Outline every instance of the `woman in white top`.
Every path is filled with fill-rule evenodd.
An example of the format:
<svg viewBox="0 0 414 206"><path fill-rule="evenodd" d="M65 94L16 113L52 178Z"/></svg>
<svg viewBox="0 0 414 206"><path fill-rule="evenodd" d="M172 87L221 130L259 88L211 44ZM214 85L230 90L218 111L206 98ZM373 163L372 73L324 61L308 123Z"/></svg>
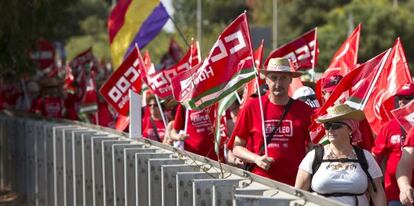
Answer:
<svg viewBox="0 0 414 206"><path fill-rule="evenodd" d="M352 138L360 138L360 133L358 129L358 122L365 118L364 113L359 110L355 110L345 104L340 104L328 109L328 114L320 117L317 121L323 123L327 132L329 143L319 150L324 152L320 159L320 163L318 168L314 167L315 149L309 152L301 162L294 187L305 190L311 191L347 205L356 205L369 206L368 193L371 198L374 205L386 205L386 197L381 183L382 179L382 172L373 157L368 151L352 147ZM362 166L361 158L357 158L358 153L365 158L364 162L368 165L367 172L365 172ZM367 174L368 172L371 177L370 179Z"/></svg>

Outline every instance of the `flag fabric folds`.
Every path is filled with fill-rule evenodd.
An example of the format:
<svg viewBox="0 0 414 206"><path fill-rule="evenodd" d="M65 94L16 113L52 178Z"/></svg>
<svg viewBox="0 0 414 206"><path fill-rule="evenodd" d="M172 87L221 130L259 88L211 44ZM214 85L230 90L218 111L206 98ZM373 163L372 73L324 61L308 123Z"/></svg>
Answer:
<svg viewBox="0 0 414 206"><path fill-rule="evenodd" d="M358 51L361 26L361 24L359 24L350 35L337 51L333 57L330 64L327 69L323 74L321 78L316 82L315 88L315 92L319 101L323 104L327 100L323 98L322 91L322 82L324 78L327 78L333 75L339 75L344 76L352 70L357 64Z"/></svg>
<svg viewBox="0 0 414 206"><path fill-rule="evenodd" d="M414 124L414 100L413 100L409 102L409 103L402 107L397 109L391 110L392 114L407 133L413 128Z"/></svg>
<svg viewBox="0 0 414 206"><path fill-rule="evenodd" d="M294 70L300 70L300 69L304 70L312 68L317 64L317 58L319 51L318 52L317 32L316 28L306 33L294 40L272 51L269 55L265 61L264 66L266 67L268 63L271 58L280 57L288 58L291 62L293 66Z"/></svg>
<svg viewBox="0 0 414 206"><path fill-rule="evenodd" d="M368 90L370 83L372 83L376 72L381 70L389 54L390 50L388 50L380 54L370 60L359 66L346 75L340 82L330 96L317 113L313 115L312 119L314 120L323 115L326 114L328 108L332 106L339 100L345 99L347 98L343 96L349 96L349 94L357 93L360 95L368 97ZM319 124L314 121L310 127L310 135L313 143L318 143L325 134L325 132L321 124Z"/></svg>
<svg viewBox="0 0 414 206"><path fill-rule="evenodd" d="M167 98L172 96L171 83L171 79L175 77L179 73L187 71L201 62L200 54L200 50L197 41L192 41L192 42L188 51L182 59L178 63L167 69L163 69L158 71L150 71L145 75L144 79L151 91L159 97L163 99Z"/></svg>
<svg viewBox="0 0 414 206"><path fill-rule="evenodd" d="M148 0L144 1L140 0L119 0L117 4L111 12L108 21L108 25L109 37L112 59L114 67L117 68L121 63L124 57L133 50L136 42L141 49L146 46L161 30L169 18L169 16L163 4L158 0Z"/></svg>
<svg viewBox="0 0 414 206"><path fill-rule="evenodd" d="M394 100L394 96L397 92L400 89L407 83L411 83L412 79L408 65L406 61L405 53L400 39L398 37L389 55L382 71L378 71L370 92L370 96L364 97L362 102L361 108L364 112L373 132L377 134L382 126L392 118L391 110L395 109ZM349 99L354 102L355 102L355 99ZM353 95L350 97L354 97L357 95Z"/></svg>
<svg viewBox="0 0 414 206"><path fill-rule="evenodd" d="M141 74L144 66L141 64L142 58L138 48L135 48L124 61L120 66L109 78L102 86L100 89L100 92L107 102L122 115L127 116L129 112L129 89L134 89L138 93L140 92L142 87Z"/></svg>
<svg viewBox="0 0 414 206"><path fill-rule="evenodd" d="M190 109L201 109L213 104L237 89L243 84L254 78L255 73L254 68L254 61L248 24L246 15L244 12L228 26L221 34L211 50L208 57L201 63L190 70L177 75L172 81L173 93L175 99L183 104Z"/></svg>

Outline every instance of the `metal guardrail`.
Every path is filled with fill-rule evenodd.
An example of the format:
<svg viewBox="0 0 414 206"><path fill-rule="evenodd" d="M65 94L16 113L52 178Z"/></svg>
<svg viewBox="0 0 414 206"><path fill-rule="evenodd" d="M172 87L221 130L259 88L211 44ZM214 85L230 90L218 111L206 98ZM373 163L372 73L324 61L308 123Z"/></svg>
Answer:
<svg viewBox="0 0 414 206"><path fill-rule="evenodd" d="M2 113L0 117L0 187L9 187L25 197L28 205L85 206L130 206L135 205L176 206L198 205L202 206L241 205L251 206L266 205L341 205L328 199L250 173L188 152L178 150L167 145L145 139L128 139L126 134L109 129L82 123L63 120L48 120L21 115L19 116Z"/></svg>

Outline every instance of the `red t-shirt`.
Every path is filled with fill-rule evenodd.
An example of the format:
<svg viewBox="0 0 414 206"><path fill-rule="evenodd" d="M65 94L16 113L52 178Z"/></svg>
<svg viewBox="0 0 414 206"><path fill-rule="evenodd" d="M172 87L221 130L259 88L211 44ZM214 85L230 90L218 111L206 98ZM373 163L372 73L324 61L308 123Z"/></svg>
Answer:
<svg viewBox="0 0 414 206"><path fill-rule="evenodd" d="M37 106L37 111L41 113L43 116L51 118L61 118L62 116L63 104L62 100L58 97L52 97L46 96L48 97L40 98L39 99Z"/></svg>
<svg viewBox="0 0 414 206"><path fill-rule="evenodd" d="M190 110L188 117L189 119L187 125L187 133L189 136L184 142L184 149L190 152L194 153L211 158L212 159L217 160L217 156L214 151L214 131L213 127L214 119L214 106L198 111L199 110ZM177 131L184 130L185 116L185 110L182 105L179 105L177 109L173 128Z"/></svg>
<svg viewBox="0 0 414 206"><path fill-rule="evenodd" d="M147 138L153 140L162 142L164 138L165 132L165 128L162 120L160 119L158 120L154 119L153 121L157 130L160 140L158 140L156 134L154 130L154 127L151 122L150 117L147 117L143 119L142 124L142 134L144 138Z"/></svg>
<svg viewBox="0 0 414 206"><path fill-rule="evenodd" d="M64 102L65 108L66 108L66 112L65 116L67 119L74 120L79 120L78 115L80 108L80 98L74 94L68 93L67 97Z"/></svg>
<svg viewBox="0 0 414 206"><path fill-rule="evenodd" d="M313 111L309 105L295 99L279 128L276 132L275 127L279 121L284 111L284 106L276 105L270 102L267 94L261 97L262 101L265 125L265 130L266 136L272 135L273 137L267 146L268 156L273 158L274 162L268 171L262 169L254 165L252 171L253 173L273 179L293 186L294 184L299 165L302 160L305 156L307 151L306 149L310 139L308 128L311 122L311 116ZM234 135L249 142L250 141L254 153L259 154L264 143L262 131L262 123L260 114L259 99L255 98L248 101L239 114L234 131Z"/></svg>
<svg viewBox="0 0 414 206"><path fill-rule="evenodd" d="M375 145L372 149L372 152L374 155L383 157L387 159L386 163L384 179L385 192L387 197L388 201L395 200L399 200L399 190L395 175L398 164L401 157L401 151L403 140L403 136L400 125L397 120L393 119L382 127L375 141Z"/></svg>

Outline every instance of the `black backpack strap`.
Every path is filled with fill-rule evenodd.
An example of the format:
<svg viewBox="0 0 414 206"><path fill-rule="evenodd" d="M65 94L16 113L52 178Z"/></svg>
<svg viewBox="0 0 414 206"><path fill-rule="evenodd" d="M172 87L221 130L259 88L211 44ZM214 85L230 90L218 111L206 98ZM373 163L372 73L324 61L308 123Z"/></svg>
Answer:
<svg viewBox="0 0 414 206"><path fill-rule="evenodd" d="M313 176L319 168L322 162L324 154L324 146L320 144L318 144L314 146L315 153L314 160L312 164L312 172L311 176L313 177Z"/></svg>
<svg viewBox="0 0 414 206"><path fill-rule="evenodd" d="M282 123L282 122L286 116L288 112L290 107L293 103L294 101L293 99L289 97L289 100L287 104L285 105L283 114L282 114L278 123L273 131L270 135L266 137L266 145L263 144L263 145L260 150L259 154L262 154L265 148L270 143L273 136L277 131Z"/></svg>
<svg viewBox="0 0 414 206"><path fill-rule="evenodd" d="M368 178L368 179L371 184L373 188L374 192L377 192L377 188L374 182L372 177L369 172L368 169L369 168L367 160L364 153L363 149L360 148L360 147L353 145L354 150L357 156L358 161L361 166L361 167L366 174Z"/></svg>
<svg viewBox="0 0 414 206"><path fill-rule="evenodd" d="M160 142L162 142L158 133L157 128L154 121L152 117L150 117L150 121L156 136L157 140Z"/></svg>

